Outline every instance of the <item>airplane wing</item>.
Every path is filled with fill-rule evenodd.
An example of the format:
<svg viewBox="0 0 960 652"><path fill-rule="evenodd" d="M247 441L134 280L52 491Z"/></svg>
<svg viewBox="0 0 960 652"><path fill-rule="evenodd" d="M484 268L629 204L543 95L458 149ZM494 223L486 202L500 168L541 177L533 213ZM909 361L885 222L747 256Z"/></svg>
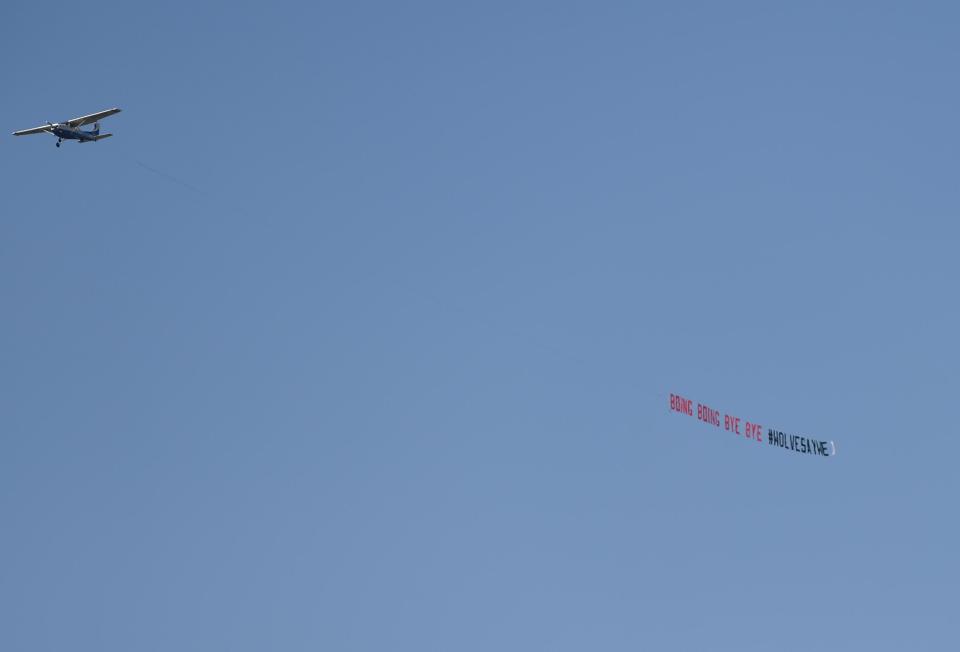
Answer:
<svg viewBox="0 0 960 652"><path fill-rule="evenodd" d="M99 120L120 112L122 110L118 108L114 108L72 119L66 122L71 128L75 128L96 122Z"/></svg>
<svg viewBox="0 0 960 652"><path fill-rule="evenodd" d="M52 127L48 125L43 126L14 132L13 131L13 135L18 136L47 132L51 131Z"/></svg>

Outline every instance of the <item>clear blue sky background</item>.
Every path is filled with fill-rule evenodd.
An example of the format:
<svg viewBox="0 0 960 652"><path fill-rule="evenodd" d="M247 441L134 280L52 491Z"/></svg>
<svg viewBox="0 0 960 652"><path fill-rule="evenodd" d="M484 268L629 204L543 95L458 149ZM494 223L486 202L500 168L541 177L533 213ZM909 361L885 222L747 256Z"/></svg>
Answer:
<svg viewBox="0 0 960 652"><path fill-rule="evenodd" d="M3 6L0 168L0 649L29 651L490 650L947 650L957 643L957 528L958 260L958 18L956 3L438 2L39 4L16 1ZM837 458L805 457L719 431L666 410L671 390L781 429L838 441ZM48 135L14 139L9 132L113 106L124 111L105 122L115 139L57 149Z"/></svg>

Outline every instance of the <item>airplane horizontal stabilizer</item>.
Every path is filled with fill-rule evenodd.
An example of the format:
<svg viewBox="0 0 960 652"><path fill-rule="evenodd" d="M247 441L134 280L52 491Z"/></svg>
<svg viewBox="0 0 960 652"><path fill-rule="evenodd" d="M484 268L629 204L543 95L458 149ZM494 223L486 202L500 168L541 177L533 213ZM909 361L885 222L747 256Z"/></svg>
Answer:
<svg viewBox="0 0 960 652"><path fill-rule="evenodd" d="M101 134L95 137L93 141L98 141L107 138L111 137L113 134L107 133L109 134Z"/></svg>

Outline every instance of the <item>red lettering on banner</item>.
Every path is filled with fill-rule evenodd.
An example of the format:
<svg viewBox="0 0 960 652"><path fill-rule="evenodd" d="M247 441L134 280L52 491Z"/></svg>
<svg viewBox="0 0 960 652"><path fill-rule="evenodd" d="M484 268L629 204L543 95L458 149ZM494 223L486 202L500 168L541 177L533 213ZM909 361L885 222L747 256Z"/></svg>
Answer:
<svg viewBox="0 0 960 652"><path fill-rule="evenodd" d="M697 414L699 420L709 423L719 428L720 424L719 411L712 409L705 405L698 403Z"/></svg>
<svg viewBox="0 0 960 652"><path fill-rule="evenodd" d="M735 432L736 434L740 434L740 418L725 414L724 417L724 425L726 430Z"/></svg>
<svg viewBox="0 0 960 652"><path fill-rule="evenodd" d="M746 431L745 436L750 439L754 439L759 442L763 441L762 440L762 426L759 424L754 424L748 421L746 424Z"/></svg>
<svg viewBox="0 0 960 652"><path fill-rule="evenodd" d="M682 413L688 416L693 416L692 403L692 399L687 399L671 393L670 396L670 409L674 411Z"/></svg>

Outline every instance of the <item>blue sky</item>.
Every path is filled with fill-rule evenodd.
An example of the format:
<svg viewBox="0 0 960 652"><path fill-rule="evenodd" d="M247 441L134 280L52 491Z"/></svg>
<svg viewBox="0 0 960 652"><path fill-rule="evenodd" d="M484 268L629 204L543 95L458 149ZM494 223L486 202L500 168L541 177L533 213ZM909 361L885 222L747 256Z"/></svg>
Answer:
<svg viewBox="0 0 960 652"><path fill-rule="evenodd" d="M952 3L486 3L468 6L434 2L100 4L92 11L56 2L6 6L0 36L5 94L0 113L5 133L118 105L108 142L54 148L51 136L5 137L0 148L0 366L0 648L22 650L753 650L948 649L953 641L960 541L956 521L957 269L957 9ZM757 444L668 411L670 391L782 430L837 441L839 456L820 460Z"/></svg>

